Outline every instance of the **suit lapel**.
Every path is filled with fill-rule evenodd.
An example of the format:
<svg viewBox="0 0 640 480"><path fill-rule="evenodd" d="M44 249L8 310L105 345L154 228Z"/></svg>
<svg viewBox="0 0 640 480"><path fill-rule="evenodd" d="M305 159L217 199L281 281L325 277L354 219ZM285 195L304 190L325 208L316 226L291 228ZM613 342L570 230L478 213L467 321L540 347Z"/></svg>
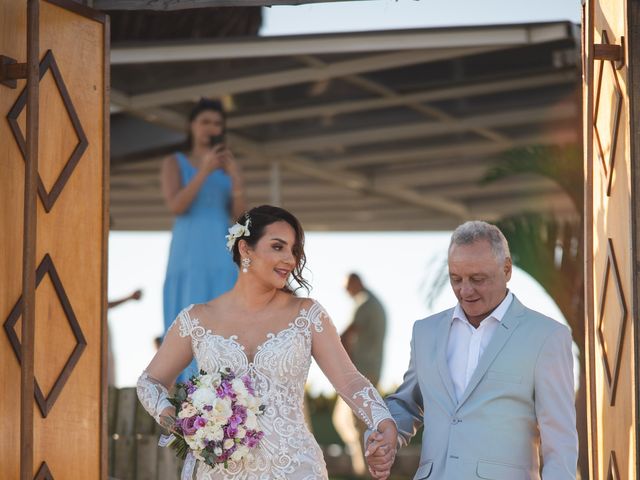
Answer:
<svg viewBox="0 0 640 480"><path fill-rule="evenodd" d="M449 333L453 311L452 309L445 312L440 320L440 324L438 326L438 330L436 338L444 340L437 342L437 346L436 359L438 370L444 385L454 405L457 403L454 387L449 368L446 355L448 342Z"/></svg>
<svg viewBox="0 0 640 480"><path fill-rule="evenodd" d="M461 398L459 399L457 408L460 408L468 398L484 376L486 372L513 333L523 317L525 310L523 306L514 295L512 303L499 325L486 349L480 358L477 366Z"/></svg>

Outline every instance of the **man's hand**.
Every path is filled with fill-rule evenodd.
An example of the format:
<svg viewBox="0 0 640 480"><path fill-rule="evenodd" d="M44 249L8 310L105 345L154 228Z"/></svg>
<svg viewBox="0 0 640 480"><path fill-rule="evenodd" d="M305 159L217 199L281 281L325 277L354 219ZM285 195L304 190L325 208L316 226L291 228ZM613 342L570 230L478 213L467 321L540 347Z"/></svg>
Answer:
<svg viewBox="0 0 640 480"><path fill-rule="evenodd" d="M390 471L395 459L397 448L397 429L395 423L390 420L386 420L380 423L377 431L372 433L368 439L365 455L371 475L378 480L385 480L390 475Z"/></svg>

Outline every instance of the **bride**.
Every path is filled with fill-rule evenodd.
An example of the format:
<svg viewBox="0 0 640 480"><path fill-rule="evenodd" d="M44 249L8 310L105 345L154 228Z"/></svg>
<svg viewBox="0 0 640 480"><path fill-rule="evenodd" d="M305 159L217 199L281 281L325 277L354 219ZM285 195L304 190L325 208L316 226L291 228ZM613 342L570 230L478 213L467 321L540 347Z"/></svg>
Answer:
<svg viewBox="0 0 640 480"><path fill-rule="evenodd" d="M291 276L300 286L309 286L301 275L305 262L303 229L297 219L283 208L262 205L249 211L229 230L228 246L241 272L233 290L207 303L189 306L180 313L167 333L161 347L137 383L138 396L147 411L159 422L176 414L168 399L168 391L181 371L195 358L201 371L216 372L228 367L238 375L248 374L253 379L257 394L267 407L259 418L259 428L266 433L253 457L213 468L188 456L182 477L203 480L327 479L328 475L320 447L306 426L303 411L304 390L312 355L340 395L369 428L380 432L385 449L395 445L397 434L396 426L383 401L370 382L357 371L343 348L338 334L327 312L313 299L295 297L289 285Z"/></svg>

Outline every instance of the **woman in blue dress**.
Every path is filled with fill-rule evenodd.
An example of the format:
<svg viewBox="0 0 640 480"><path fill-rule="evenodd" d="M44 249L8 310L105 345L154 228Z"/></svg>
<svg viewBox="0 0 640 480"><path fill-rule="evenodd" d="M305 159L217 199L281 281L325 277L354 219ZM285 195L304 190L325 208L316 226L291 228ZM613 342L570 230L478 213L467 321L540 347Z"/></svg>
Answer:
<svg viewBox="0 0 640 480"><path fill-rule="evenodd" d="M221 103L213 100L201 99L191 112L189 119L189 149L187 153L178 152L164 160L161 173L162 190L166 205L175 216L164 288L164 320L165 332L181 310L191 304L203 303L232 289L237 276L237 269L226 247L224 240L231 218L237 218L246 208L241 174L233 155L224 142L226 115Z"/></svg>

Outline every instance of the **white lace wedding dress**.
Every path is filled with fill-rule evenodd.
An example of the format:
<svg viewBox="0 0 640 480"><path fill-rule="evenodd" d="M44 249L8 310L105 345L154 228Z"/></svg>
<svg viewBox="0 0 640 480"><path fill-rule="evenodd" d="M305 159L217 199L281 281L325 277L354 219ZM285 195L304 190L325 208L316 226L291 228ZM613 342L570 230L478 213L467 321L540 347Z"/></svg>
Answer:
<svg viewBox="0 0 640 480"><path fill-rule="evenodd" d="M306 301L306 305L286 328L277 333L270 333L256 351L254 358L250 360L236 335L226 338L202 327L190 314L192 306L182 311L165 337L165 342L176 349L190 348L201 370L213 372L229 367L238 375L248 374L253 378L256 392L266 406L265 414L259 417L259 425L265 434L251 461L229 462L226 469L221 466L212 468L190 457L185 463L182 478L195 478L201 480L263 480L278 479L299 480L328 479L327 473L321 450L305 423L303 408L305 382L313 356L338 393L370 428L376 428L381 421L391 417L382 399L368 380L357 372L343 348L338 334L330 318L320 304L314 301ZM137 389L139 398L147 411L158 420L160 412L169 405L167 400L168 390L162 383L148 375L146 371L139 378Z"/></svg>

